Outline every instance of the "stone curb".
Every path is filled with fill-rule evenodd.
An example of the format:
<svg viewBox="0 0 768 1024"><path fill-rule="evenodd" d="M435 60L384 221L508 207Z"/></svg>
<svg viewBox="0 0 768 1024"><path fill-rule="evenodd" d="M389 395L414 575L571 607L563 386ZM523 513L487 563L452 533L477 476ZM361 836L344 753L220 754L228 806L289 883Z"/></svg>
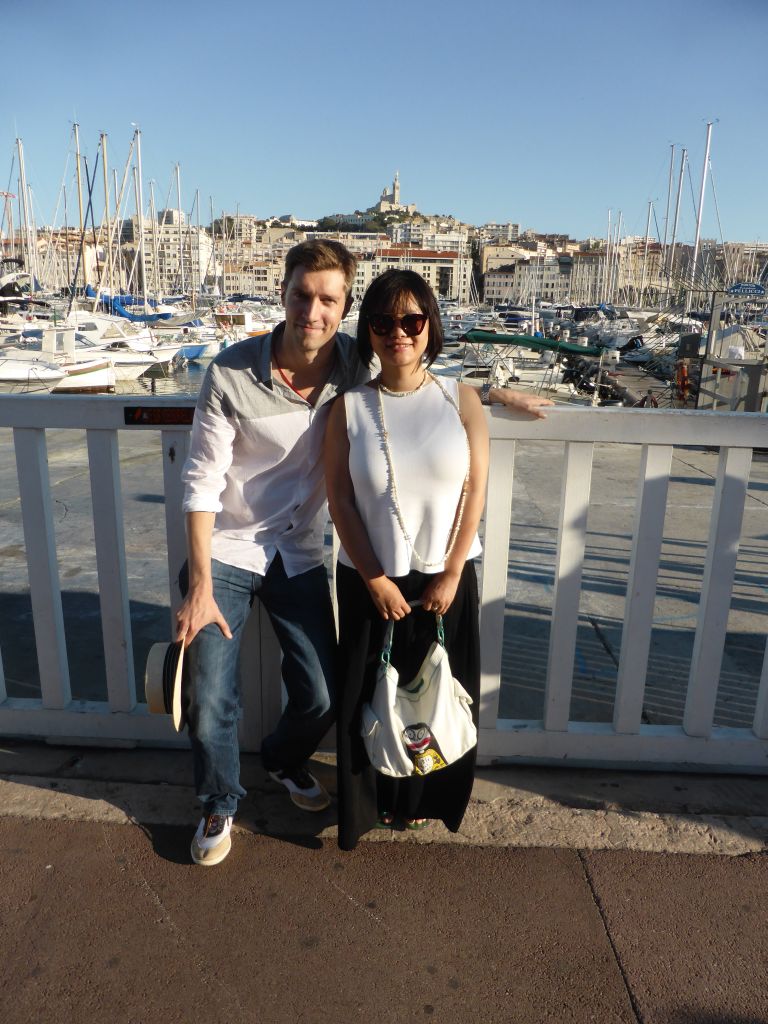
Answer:
<svg viewBox="0 0 768 1024"><path fill-rule="evenodd" d="M542 796L516 794L515 798L472 799L460 833L454 835L436 822L423 832L383 831L368 833L367 841L399 841L504 847L642 851L675 854L698 854L738 856L768 850L768 816L735 816L704 814L661 813L567 807ZM189 788L165 784L103 782L20 775L0 779L0 815L4 817L190 827L199 819L199 806ZM295 809L276 786L264 786L242 803L236 826L237 830L284 837L312 835L331 842L336 838L333 807L319 815L308 815Z"/></svg>

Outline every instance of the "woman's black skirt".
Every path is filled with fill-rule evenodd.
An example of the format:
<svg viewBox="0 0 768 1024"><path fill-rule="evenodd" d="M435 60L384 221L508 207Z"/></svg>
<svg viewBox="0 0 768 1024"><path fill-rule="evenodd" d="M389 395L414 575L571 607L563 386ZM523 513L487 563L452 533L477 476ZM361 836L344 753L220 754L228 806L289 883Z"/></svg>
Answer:
<svg viewBox="0 0 768 1024"><path fill-rule="evenodd" d="M339 806L338 842L341 849L353 850L362 834L374 827L382 810L402 819L426 818L442 820L450 831L458 832L471 794L476 756L475 747L455 763L428 776L396 780L376 772L370 764L360 732L361 706L371 699L386 626L357 571L339 563L337 567L340 642L339 647L337 743ZM473 561L466 562L454 601L444 617L445 643L452 672L471 696L474 722L478 725L480 662L477 580ZM395 624L391 662L405 683L415 676L435 636L435 614L419 608ZM394 579L407 601L418 600L432 576L414 570L407 576Z"/></svg>

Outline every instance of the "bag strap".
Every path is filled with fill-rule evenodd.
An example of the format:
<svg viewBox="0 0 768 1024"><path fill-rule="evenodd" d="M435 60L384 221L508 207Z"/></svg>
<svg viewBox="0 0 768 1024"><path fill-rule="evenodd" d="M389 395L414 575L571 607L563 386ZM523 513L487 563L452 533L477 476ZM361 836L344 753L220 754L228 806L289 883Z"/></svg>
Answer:
<svg viewBox="0 0 768 1024"><path fill-rule="evenodd" d="M387 628L385 632L383 644L380 656L380 660L382 664L388 667L390 663L395 620L390 619L387 624ZM440 646L445 647L443 616L439 613L435 613L436 619L436 628L437 640ZM412 608L419 606L423 603L421 599L408 602Z"/></svg>

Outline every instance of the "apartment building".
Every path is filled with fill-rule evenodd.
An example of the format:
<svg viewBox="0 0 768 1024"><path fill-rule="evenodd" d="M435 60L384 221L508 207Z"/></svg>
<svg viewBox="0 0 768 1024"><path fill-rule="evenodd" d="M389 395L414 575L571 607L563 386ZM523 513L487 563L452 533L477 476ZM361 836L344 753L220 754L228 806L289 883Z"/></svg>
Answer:
<svg viewBox="0 0 768 1024"><path fill-rule="evenodd" d="M528 304L534 299L555 303L566 301L570 294L572 257L554 255L535 257L528 255L500 267L489 270L485 275L483 294L485 302L492 305L503 303Z"/></svg>
<svg viewBox="0 0 768 1024"><path fill-rule="evenodd" d="M202 284L213 285L222 271L218 252L214 262L214 243L206 229L187 224L184 211L164 210L159 213L154 221L144 219L143 268L139 256L139 230L137 216L125 222L123 230L123 249L131 269L128 275L134 288L150 293L167 294L179 291L199 291Z"/></svg>

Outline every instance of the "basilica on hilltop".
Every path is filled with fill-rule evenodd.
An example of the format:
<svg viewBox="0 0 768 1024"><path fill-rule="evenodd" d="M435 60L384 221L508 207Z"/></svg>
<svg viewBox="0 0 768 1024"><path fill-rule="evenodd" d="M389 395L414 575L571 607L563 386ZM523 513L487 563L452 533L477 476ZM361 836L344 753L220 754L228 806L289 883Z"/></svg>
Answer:
<svg viewBox="0 0 768 1024"><path fill-rule="evenodd" d="M385 187L382 191L379 202L372 208L375 213L384 213L399 212L413 214L417 213L417 208L416 204L405 205L400 202L400 186L399 171L396 171L394 179L392 183L391 188Z"/></svg>

